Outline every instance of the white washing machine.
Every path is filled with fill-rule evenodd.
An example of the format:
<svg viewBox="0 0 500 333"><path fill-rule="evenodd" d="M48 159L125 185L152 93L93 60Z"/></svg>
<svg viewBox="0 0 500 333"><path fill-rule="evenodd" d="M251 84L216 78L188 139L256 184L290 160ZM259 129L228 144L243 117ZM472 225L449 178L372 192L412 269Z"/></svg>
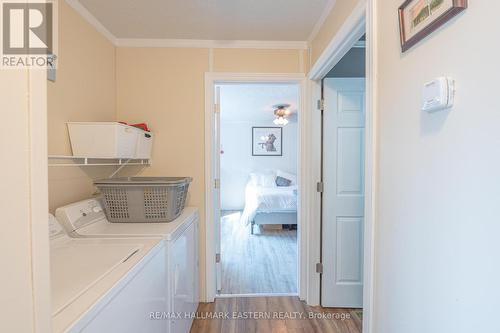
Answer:
<svg viewBox="0 0 500 333"><path fill-rule="evenodd" d="M75 239L68 236L53 216L49 216L50 236L50 257L52 316L53 332L117 333L130 332L166 332L167 326L165 322L149 320L149 313L167 308L166 289L166 274L163 263L165 259L164 241L160 238L109 239Z"/></svg>
<svg viewBox="0 0 500 333"><path fill-rule="evenodd" d="M167 323L167 333L189 333L199 301L198 249L198 209L193 207L186 207L181 215L174 221L167 223L111 223L107 220L100 202L95 199L88 199L56 209L56 217L62 224L71 237L88 239L109 238L109 237L134 239L135 238L161 238L165 243L165 258L167 293L167 312L156 319Z"/></svg>

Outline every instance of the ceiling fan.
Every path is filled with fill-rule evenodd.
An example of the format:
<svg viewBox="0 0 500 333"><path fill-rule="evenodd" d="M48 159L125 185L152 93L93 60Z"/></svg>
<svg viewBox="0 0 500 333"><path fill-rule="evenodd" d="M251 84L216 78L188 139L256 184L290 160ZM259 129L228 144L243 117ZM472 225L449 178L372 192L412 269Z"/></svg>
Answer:
<svg viewBox="0 0 500 333"><path fill-rule="evenodd" d="M273 106L274 110L274 114L276 118L273 122L275 125L284 126L288 124L289 123L288 119L286 119L290 114L291 112L289 108L290 108L290 104L278 104Z"/></svg>

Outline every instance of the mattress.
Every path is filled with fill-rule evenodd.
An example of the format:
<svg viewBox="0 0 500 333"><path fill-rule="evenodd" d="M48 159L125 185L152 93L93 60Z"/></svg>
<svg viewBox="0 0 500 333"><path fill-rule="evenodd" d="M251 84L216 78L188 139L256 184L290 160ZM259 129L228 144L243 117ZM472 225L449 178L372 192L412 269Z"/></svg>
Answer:
<svg viewBox="0 0 500 333"><path fill-rule="evenodd" d="M268 187L256 186L249 183L246 188L245 193L245 208L241 217L241 222L246 225L252 221L257 213L297 212L297 186L281 187Z"/></svg>

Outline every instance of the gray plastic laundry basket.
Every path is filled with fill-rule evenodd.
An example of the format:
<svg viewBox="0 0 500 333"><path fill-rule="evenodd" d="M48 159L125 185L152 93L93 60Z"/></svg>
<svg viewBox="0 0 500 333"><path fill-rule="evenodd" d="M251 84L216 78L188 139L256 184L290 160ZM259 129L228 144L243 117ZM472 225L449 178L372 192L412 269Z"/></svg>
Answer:
<svg viewBox="0 0 500 333"><path fill-rule="evenodd" d="M107 219L111 222L122 223L134 223L139 222L143 223L166 222L171 222L181 214L184 208L189 185L193 178L187 177L130 177L126 178L121 178L98 180L94 183L103 195Z"/></svg>

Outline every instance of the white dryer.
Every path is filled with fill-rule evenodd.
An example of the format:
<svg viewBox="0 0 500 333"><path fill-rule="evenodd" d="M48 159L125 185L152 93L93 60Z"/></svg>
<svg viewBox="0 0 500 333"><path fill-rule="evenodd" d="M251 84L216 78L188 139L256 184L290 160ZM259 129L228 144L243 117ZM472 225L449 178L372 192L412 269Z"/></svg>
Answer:
<svg viewBox="0 0 500 333"><path fill-rule="evenodd" d="M70 235L76 238L126 238L130 239L139 238L161 238L165 243L166 278L167 288L167 313L156 314L162 317L154 319L167 323L167 333L189 333L199 302L198 285L199 281L198 264L198 209L193 207L186 207L181 215L174 221L167 223L111 223L107 220L101 204L97 199L88 199L56 209L56 216Z"/></svg>
<svg viewBox="0 0 500 333"><path fill-rule="evenodd" d="M165 260L164 241L160 239L143 239L139 238L129 239L75 239L68 236L53 216L49 215L50 237L50 258L52 318L53 333L65 332L72 333L78 332L91 333L106 332L110 333L137 332L143 331L160 333L166 331L167 323L149 320L150 313L167 308L165 269L161 269Z"/></svg>

